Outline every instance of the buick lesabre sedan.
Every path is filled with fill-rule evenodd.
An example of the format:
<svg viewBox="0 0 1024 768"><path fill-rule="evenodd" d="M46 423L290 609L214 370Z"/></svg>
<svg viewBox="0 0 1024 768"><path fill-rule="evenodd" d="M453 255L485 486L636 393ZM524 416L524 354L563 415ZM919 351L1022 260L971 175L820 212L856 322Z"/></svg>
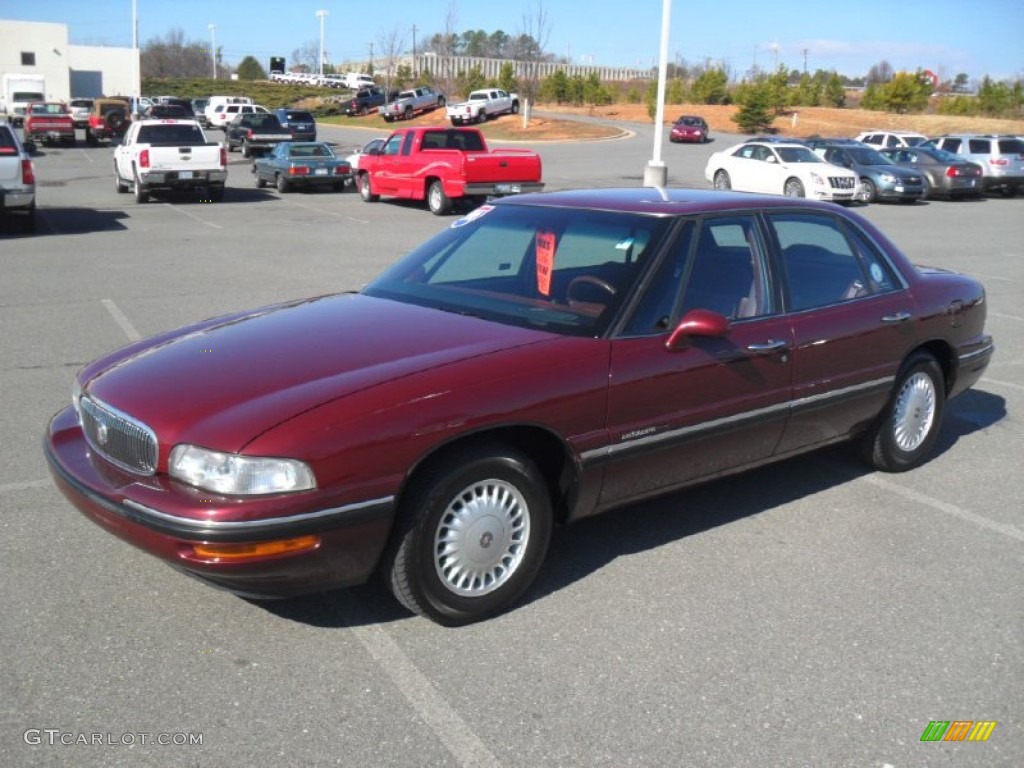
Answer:
<svg viewBox="0 0 1024 768"><path fill-rule="evenodd" d="M840 441L855 441L874 468L907 471L926 460L939 432L946 402L978 381L993 355L983 286L966 276L914 266L879 230L853 212L825 203L727 192L641 188L521 195L480 207L414 250L362 290L295 301L213 319L133 344L87 365L78 375L72 404L52 418L44 446L56 483L75 506L104 529L207 582L253 597L279 597L358 583L379 573L406 608L449 626L476 621L508 608L531 584L545 557L553 526Z"/></svg>

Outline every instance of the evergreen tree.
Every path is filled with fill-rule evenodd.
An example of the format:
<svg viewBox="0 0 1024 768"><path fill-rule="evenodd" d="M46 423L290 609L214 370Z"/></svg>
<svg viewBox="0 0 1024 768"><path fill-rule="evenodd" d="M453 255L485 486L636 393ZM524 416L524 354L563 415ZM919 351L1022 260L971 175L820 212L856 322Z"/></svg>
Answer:
<svg viewBox="0 0 1024 768"><path fill-rule="evenodd" d="M257 60L253 56L249 55L242 59L238 66L237 71L239 79L246 80L263 80L267 79L267 73Z"/></svg>

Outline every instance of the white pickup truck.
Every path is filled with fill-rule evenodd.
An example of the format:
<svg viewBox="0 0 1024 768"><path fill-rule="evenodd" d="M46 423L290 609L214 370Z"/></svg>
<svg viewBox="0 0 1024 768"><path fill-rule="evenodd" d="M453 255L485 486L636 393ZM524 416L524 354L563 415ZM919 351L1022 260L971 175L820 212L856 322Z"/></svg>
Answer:
<svg viewBox="0 0 1024 768"><path fill-rule="evenodd" d="M517 94L498 89L482 89L471 92L467 100L454 104L449 105L446 110L447 117L454 126L478 122L484 122L492 117L505 113L515 114L519 112L520 102Z"/></svg>
<svg viewBox="0 0 1024 768"><path fill-rule="evenodd" d="M206 135L195 120L155 119L132 123L121 143L114 151L114 178L117 191L123 193L133 190L137 203L146 203L152 190L196 190L208 200L219 201L223 197L227 173L227 152L222 144L207 141Z"/></svg>

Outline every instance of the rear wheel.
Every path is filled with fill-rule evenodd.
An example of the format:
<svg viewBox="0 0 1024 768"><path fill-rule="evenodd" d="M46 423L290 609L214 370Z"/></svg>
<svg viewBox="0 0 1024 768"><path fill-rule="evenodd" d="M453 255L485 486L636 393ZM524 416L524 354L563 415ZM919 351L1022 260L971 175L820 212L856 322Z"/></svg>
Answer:
<svg viewBox="0 0 1024 768"><path fill-rule="evenodd" d="M395 537L382 563L383 573L396 599L410 610L447 626L463 625L486 618L508 608L532 583L545 557L552 529L551 497L539 469L526 455L498 443L459 450L423 473L403 495Z"/></svg>
<svg viewBox="0 0 1024 768"><path fill-rule="evenodd" d="M147 203L149 199L149 193L141 182L136 171L134 177L133 186L134 196L136 203L141 204Z"/></svg>
<svg viewBox="0 0 1024 768"><path fill-rule="evenodd" d="M277 190L281 193L285 193L290 192L291 186L287 179L281 174L276 174L276 186Z"/></svg>
<svg viewBox="0 0 1024 768"><path fill-rule="evenodd" d="M452 205L451 199L447 195L444 189L443 184L440 180L435 180L430 184L427 195L428 207L433 214L438 216L445 215L451 211Z"/></svg>
<svg viewBox="0 0 1024 768"><path fill-rule="evenodd" d="M243 141L241 147L241 153L243 158L250 158L252 155L251 147L247 141Z"/></svg>
<svg viewBox="0 0 1024 768"><path fill-rule="evenodd" d="M361 173L357 178L356 184L361 198L365 202L377 202L379 199L379 195L372 193L370 183L369 175L366 173Z"/></svg>
<svg viewBox="0 0 1024 768"><path fill-rule="evenodd" d="M802 183L799 179L793 178L789 178L785 183L783 192L785 196L802 198L805 197L805 191Z"/></svg>
<svg viewBox="0 0 1024 768"><path fill-rule="evenodd" d="M723 170L718 170L714 175L713 179L714 189L727 190L731 189L731 180L727 171Z"/></svg>
<svg viewBox="0 0 1024 768"><path fill-rule="evenodd" d="M124 180L119 174L116 163L114 165L114 179L116 192L124 194L128 192L130 187L129 183Z"/></svg>
<svg viewBox="0 0 1024 768"><path fill-rule="evenodd" d="M940 430L945 404L945 384L943 374L937 362L930 354L919 352L909 358L902 368L890 399L877 424L864 439L863 448L867 461L877 469L890 472L906 471L920 465L931 452Z"/></svg>

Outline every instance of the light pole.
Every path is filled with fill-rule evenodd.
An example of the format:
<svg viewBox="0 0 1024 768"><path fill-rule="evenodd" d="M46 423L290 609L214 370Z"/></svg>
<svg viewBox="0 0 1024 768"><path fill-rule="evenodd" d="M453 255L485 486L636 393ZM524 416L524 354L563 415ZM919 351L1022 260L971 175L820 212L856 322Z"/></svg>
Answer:
<svg viewBox="0 0 1024 768"><path fill-rule="evenodd" d="M132 5L132 29L133 51L133 114L138 114L139 110L139 101L141 94L141 81L140 54L138 44L138 9L137 0L133 0Z"/></svg>
<svg viewBox="0 0 1024 768"><path fill-rule="evenodd" d="M327 10L316 10L316 15L320 20L320 44L319 55L318 74L322 76L323 72L324 44L324 20L329 14Z"/></svg>
<svg viewBox="0 0 1024 768"><path fill-rule="evenodd" d="M668 52L671 0L663 0L663 7L660 54L655 123L653 153L652 159L645 168L644 175L644 186L665 187L667 183L667 168L661 157L665 96Z"/></svg>
<svg viewBox="0 0 1024 768"><path fill-rule="evenodd" d="M216 53L215 24L208 24L211 35L211 55L213 79L217 79L217 64Z"/></svg>

